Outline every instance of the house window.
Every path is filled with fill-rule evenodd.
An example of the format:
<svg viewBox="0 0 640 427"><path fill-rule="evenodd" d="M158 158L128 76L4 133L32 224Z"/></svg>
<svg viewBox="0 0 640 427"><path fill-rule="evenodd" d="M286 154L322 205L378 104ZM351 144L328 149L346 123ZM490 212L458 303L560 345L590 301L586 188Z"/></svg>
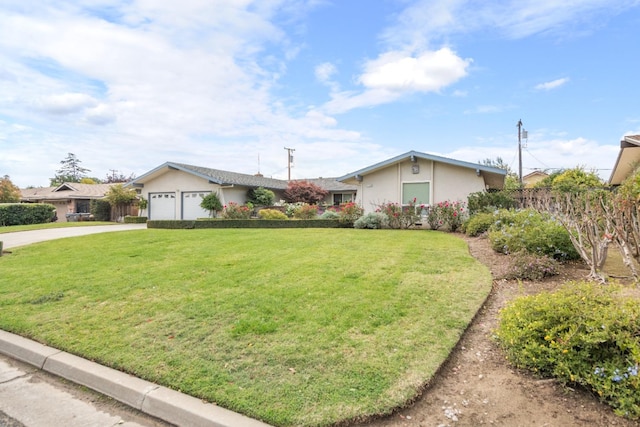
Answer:
<svg viewBox="0 0 640 427"><path fill-rule="evenodd" d="M353 194L351 193L334 193L333 198L333 204L335 205L339 205L345 203L347 203L353 201Z"/></svg>
<svg viewBox="0 0 640 427"><path fill-rule="evenodd" d="M88 200L76 200L76 212L74 213L90 213L90 201Z"/></svg>
<svg viewBox="0 0 640 427"><path fill-rule="evenodd" d="M412 203L415 198L417 205L430 203L430 182L420 182L418 183L403 183L402 186L402 204L405 205Z"/></svg>

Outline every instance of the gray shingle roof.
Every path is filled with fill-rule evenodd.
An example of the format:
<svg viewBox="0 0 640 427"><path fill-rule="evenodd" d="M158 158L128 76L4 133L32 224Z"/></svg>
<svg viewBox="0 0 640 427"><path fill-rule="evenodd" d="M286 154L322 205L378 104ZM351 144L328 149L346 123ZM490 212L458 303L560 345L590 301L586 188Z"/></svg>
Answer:
<svg viewBox="0 0 640 427"><path fill-rule="evenodd" d="M220 185L238 185L253 188L262 187L267 189L283 191L287 189L289 181L265 177L258 175L252 175L221 170L185 164L181 163L168 162L155 169L135 179L126 185L134 185L137 183L144 183L146 179L151 178L165 168L175 169L190 173ZM295 181L306 181L311 182L319 186L328 191L335 192L346 191L356 191L356 186L346 184L339 182L334 178L318 178L314 179L301 179Z"/></svg>
<svg viewBox="0 0 640 427"><path fill-rule="evenodd" d="M105 196L109 189L113 184L92 184L70 183L65 183L57 187L46 187L21 189L21 198L25 201L49 200L66 199L99 199Z"/></svg>

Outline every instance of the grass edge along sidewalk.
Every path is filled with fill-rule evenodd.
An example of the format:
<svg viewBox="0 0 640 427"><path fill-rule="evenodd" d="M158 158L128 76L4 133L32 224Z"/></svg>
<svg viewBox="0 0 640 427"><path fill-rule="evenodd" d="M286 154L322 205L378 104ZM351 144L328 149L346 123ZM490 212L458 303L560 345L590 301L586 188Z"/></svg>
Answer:
<svg viewBox="0 0 640 427"><path fill-rule="evenodd" d="M0 261L8 285L0 288L0 327L97 362L275 425L325 425L387 412L413 398L437 371L491 290L490 272L470 256L465 242L449 234L427 231L363 230L302 230L144 230L65 239L21 248Z"/></svg>

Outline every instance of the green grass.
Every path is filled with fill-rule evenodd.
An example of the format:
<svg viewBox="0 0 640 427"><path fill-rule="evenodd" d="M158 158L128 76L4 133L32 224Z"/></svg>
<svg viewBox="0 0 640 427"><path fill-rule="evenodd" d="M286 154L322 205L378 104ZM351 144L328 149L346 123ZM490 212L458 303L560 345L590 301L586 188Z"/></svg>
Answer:
<svg viewBox="0 0 640 427"><path fill-rule="evenodd" d="M114 225L114 222L88 221L83 221L81 222L60 222L24 225L12 226L0 226L0 234L5 233L36 230L54 228L82 227L86 226L109 225Z"/></svg>
<svg viewBox="0 0 640 427"><path fill-rule="evenodd" d="M69 238L15 249L12 255L0 258L0 328L17 333L280 426L319 426L390 411L415 396L442 364L491 289L490 272L470 256L465 242L449 234L427 231L319 229L247 230L156 230L152 229Z"/></svg>

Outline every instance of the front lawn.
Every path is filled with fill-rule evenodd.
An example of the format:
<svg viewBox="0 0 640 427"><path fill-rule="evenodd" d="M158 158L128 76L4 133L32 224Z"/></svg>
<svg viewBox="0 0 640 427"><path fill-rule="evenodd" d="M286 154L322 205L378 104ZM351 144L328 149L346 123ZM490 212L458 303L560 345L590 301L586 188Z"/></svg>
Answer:
<svg viewBox="0 0 640 427"><path fill-rule="evenodd" d="M236 230L163 230L151 229L68 238L15 249L12 255L0 258L0 328L159 383L278 426L329 425L339 421L388 412L415 396L443 362L491 289L490 272L470 256L466 243L452 235L428 231L326 229Z"/></svg>

